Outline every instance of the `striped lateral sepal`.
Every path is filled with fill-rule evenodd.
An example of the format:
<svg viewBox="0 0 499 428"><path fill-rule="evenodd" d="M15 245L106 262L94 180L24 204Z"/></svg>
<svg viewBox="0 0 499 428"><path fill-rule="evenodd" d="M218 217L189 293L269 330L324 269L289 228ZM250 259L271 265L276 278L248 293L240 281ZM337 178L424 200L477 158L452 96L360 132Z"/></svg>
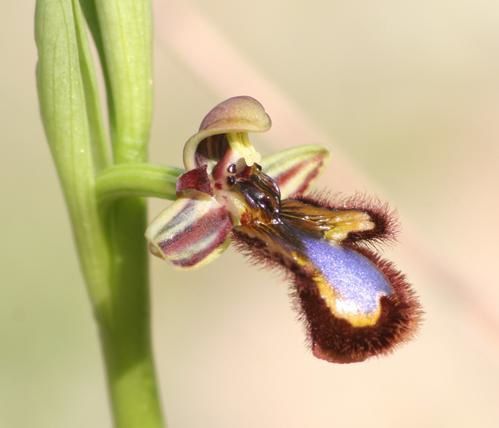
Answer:
<svg viewBox="0 0 499 428"><path fill-rule="evenodd" d="M165 210L151 223L146 232L146 237L149 242L151 252L155 255L171 262L178 268L192 268L201 266L210 262L226 249L230 241L229 236L232 229L232 225L228 211L213 198L200 195L196 198L188 198L182 197L176 200L170 207Z"/></svg>
<svg viewBox="0 0 499 428"><path fill-rule="evenodd" d="M263 171L274 179L280 188L281 198L286 198L296 194L301 194L307 191L313 181L319 174L322 167L329 156L329 152L321 146L315 145L305 145L283 151L262 159L262 165Z"/></svg>

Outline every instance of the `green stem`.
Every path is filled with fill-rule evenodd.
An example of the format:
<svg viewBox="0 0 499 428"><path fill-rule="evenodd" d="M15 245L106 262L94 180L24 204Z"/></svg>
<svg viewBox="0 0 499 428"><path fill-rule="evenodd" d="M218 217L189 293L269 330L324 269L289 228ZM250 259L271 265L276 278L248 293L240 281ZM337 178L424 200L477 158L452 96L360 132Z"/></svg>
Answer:
<svg viewBox="0 0 499 428"><path fill-rule="evenodd" d="M147 161L147 147L151 118L152 83L151 70L151 19L150 0L37 0L36 21L36 38L39 56L37 74L40 108L47 137L63 189L71 220L80 263L99 328L115 424L116 428L159 428L164 426L153 360L151 341L147 250L143 234L146 227L146 207L143 199L136 197L116 198L116 190L109 190L121 178L131 186L132 174L121 174L127 168ZM83 5L90 29L99 31L96 40L105 75L110 117L114 163L119 165L110 167L95 76L86 36L86 28L81 11ZM109 195L109 204L101 204L102 195ZM96 176L103 171L99 178L102 191L97 190Z"/></svg>
<svg viewBox="0 0 499 428"><path fill-rule="evenodd" d="M100 204L107 204L124 197L136 196L145 197L154 197L172 200L176 199L176 191L175 186L178 176L182 173L181 169L153 165L145 163L138 163L134 164L121 164L113 166L104 170L97 176L96 183L96 190Z"/></svg>
<svg viewBox="0 0 499 428"><path fill-rule="evenodd" d="M150 335L143 333L149 329L148 312L143 313L142 322L133 312L128 319L124 320L119 307L123 308L125 300L129 302L131 307L133 300L139 306L144 306L141 302L143 293L137 293L137 289L127 292L121 292L114 297L118 303L114 305L115 313L113 322L101 323L101 339L106 365L113 417L115 426L119 428L158 428L163 426L163 420L158 395ZM132 298L135 293L137 299Z"/></svg>
<svg viewBox="0 0 499 428"><path fill-rule="evenodd" d="M87 62L91 59L85 54L83 46L87 41L77 32L82 28L81 17L71 0L60 1L54 0L37 0L35 36L38 50L37 81L41 115L50 149L61 183L72 224L73 234L77 249L81 268L85 279L90 299L95 306L103 306L109 299L110 290L107 286L110 272L110 255L97 200L94 190L95 172L105 161L102 156L103 150L95 150L95 144L103 144L94 140L97 134L90 129L90 124L95 113L88 110L98 105L94 100L97 95L95 86L89 84L92 80L88 74L94 68Z"/></svg>
<svg viewBox="0 0 499 428"><path fill-rule="evenodd" d="M148 260L144 232L146 225L146 202L139 198L131 197L117 200L104 212L107 233L110 244L112 271L109 282L110 296L107 307L96 308L98 313L104 314L99 323L103 351L106 363L108 382L115 423L118 428L158 428L163 426L163 421L158 389L154 367L151 340L149 294Z"/></svg>
<svg viewBox="0 0 499 428"><path fill-rule="evenodd" d="M147 223L146 203L142 198L128 197L116 200L103 211L110 248L112 269L109 285L111 290L109 306L103 309L109 316L101 317L100 328L115 423L119 428L158 428L164 426L154 366L151 342L149 294L148 256L144 233ZM147 162L147 150L151 121L152 99L152 29L150 0L94 0L96 14L98 21L100 50L107 90L114 160L119 166Z"/></svg>

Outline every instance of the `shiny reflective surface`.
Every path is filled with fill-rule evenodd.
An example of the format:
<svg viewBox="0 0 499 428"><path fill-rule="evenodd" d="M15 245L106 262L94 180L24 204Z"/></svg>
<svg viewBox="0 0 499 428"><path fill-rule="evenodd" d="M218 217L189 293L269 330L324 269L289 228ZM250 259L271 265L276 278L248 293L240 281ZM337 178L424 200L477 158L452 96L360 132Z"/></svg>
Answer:
<svg viewBox="0 0 499 428"><path fill-rule="evenodd" d="M380 308L379 297L389 295L393 290L385 277L379 270L368 258L353 250L329 243L323 240L302 236L301 240L305 246L307 256L321 272L336 295L338 300L336 306L339 313L347 318L349 315L370 314L376 313Z"/></svg>

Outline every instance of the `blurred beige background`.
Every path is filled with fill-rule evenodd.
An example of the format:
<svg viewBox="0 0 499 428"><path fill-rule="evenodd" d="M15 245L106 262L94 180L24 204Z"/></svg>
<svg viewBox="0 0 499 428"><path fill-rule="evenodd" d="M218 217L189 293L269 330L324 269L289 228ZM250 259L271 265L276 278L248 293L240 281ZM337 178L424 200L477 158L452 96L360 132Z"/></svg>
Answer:
<svg viewBox="0 0 499 428"><path fill-rule="evenodd" d="M207 268L191 273L179 273L157 260L152 260L154 338L164 405L171 428L432 427L499 427L499 284L497 271L499 152L499 4L493 0L353 1L173 1L156 1L155 114L151 145L152 162L180 165L183 141L194 132L204 114L216 103L231 95L248 94L259 98L275 121L269 134L255 139L263 153L302 143L324 143L334 155L319 185L337 191L363 191L380 195L398 209L404 227L399 243L386 251L415 285L427 313L418 338L388 357L354 365L332 365L314 358L305 346L303 329L290 307L286 286L277 274L255 269L232 250ZM34 1L2 1L0 7L2 163L0 174L2 231L0 305L0 427L110 427L110 421L96 333L72 245L65 208L38 117L34 75L36 56L32 32ZM167 202L151 201L151 216L158 212Z"/></svg>

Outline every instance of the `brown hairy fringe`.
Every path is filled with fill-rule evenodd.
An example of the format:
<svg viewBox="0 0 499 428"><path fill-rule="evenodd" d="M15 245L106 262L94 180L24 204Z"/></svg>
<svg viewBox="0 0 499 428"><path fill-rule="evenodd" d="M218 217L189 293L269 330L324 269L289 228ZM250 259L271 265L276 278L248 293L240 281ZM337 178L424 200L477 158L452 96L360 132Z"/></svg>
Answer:
<svg viewBox="0 0 499 428"><path fill-rule="evenodd" d="M400 227L396 213L388 204L374 197L359 193L352 196L345 197L340 194L332 194L329 192L314 192L292 197L295 199L313 206L336 210L356 210L364 212L368 214L375 225L374 229L366 231L350 233L342 242L342 244L353 244L369 246L376 248L380 245L390 243L395 241L399 231Z"/></svg>
<svg viewBox="0 0 499 428"><path fill-rule="evenodd" d="M313 279L314 273L318 272L314 267L298 265L292 257L286 257L285 253L272 249L272 245L260 239L247 234L244 227L234 229L233 234L235 247L248 257L252 263L281 271L292 284L290 294L299 319L304 321L307 334L307 342L316 357L332 362L341 363L359 362L373 356L390 353L398 346L413 337L421 321L423 312L417 298L403 274L395 268L391 262L383 259L367 248L356 245L354 249L371 260L385 276L394 290L393 295L381 297L381 314L375 325L364 327L354 327L348 321L335 316L324 301ZM388 222L384 222L385 231L390 231ZM353 209L349 202L344 209ZM372 205L362 205L368 208ZM359 207L358 203L354 206Z"/></svg>

